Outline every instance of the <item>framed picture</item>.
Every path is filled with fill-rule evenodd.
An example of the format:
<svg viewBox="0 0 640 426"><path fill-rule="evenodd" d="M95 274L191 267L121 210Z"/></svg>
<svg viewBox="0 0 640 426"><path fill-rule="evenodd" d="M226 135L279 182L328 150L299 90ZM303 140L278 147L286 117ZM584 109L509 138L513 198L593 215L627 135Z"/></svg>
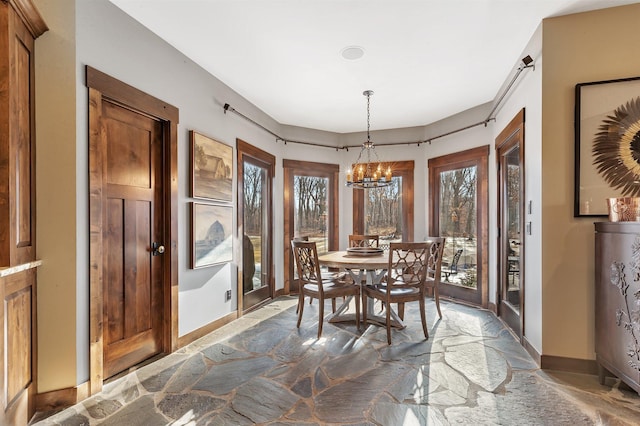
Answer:
<svg viewBox="0 0 640 426"><path fill-rule="evenodd" d="M640 77L577 84L575 90L575 177L574 216L604 216L608 215L607 198L640 196Z"/></svg>
<svg viewBox="0 0 640 426"><path fill-rule="evenodd" d="M232 202L232 174L233 148L229 146L194 131L190 131L191 149L192 195L195 198L208 199Z"/></svg>
<svg viewBox="0 0 640 426"><path fill-rule="evenodd" d="M231 206L212 205L199 203L191 203L192 217L192 227L191 231L192 239L192 268L200 268L233 261L232 222L233 212Z"/></svg>

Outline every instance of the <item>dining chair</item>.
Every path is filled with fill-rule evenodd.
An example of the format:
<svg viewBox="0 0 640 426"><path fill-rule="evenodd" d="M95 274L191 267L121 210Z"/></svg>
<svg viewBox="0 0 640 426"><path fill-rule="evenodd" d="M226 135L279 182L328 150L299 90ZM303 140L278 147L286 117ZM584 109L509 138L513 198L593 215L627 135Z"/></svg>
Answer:
<svg viewBox="0 0 640 426"><path fill-rule="evenodd" d="M446 238L444 237L428 237L424 240L431 243L428 264L427 275L425 283L427 288L433 295L439 318L442 319L442 315L440 307L439 288L441 280L441 275L442 263Z"/></svg>
<svg viewBox="0 0 640 426"><path fill-rule="evenodd" d="M332 278L323 278L318 260L316 242L300 241L291 240L291 243L300 282L299 294L297 327L299 328L301 323L304 307L304 298L308 296L319 300L319 307L318 338L321 336L324 316L324 305L326 299L332 299L332 303L335 303L335 298L340 297L355 296L356 322L356 327L359 328L360 324L360 286L336 277Z"/></svg>
<svg viewBox="0 0 640 426"><path fill-rule="evenodd" d="M340 274L339 272L329 271L321 271L322 276L324 279L337 278L343 278L345 274ZM294 236L293 241L309 241L309 237L306 235L295 237ZM335 299L332 299L332 311L335 312L336 308L336 303ZM309 304L312 305L313 298L309 298ZM296 310L296 315L298 312L298 307ZM298 283L298 287L300 287L300 283Z"/></svg>
<svg viewBox="0 0 640 426"><path fill-rule="evenodd" d="M428 339L428 333L425 308L425 299L427 286L431 285L427 277L431 268L439 273L443 243L443 237L422 242L410 242L390 243L388 258L388 265L385 280L379 284L370 284L363 286L362 293L363 317L366 324L367 318L367 297L379 300L386 306L385 310L387 338L388 344L391 344L391 304L398 304L398 315L402 320L404 316L404 303L418 301L420 306L421 321L425 338Z"/></svg>
<svg viewBox="0 0 640 426"><path fill-rule="evenodd" d="M349 239L348 248L356 248L360 247L369 248L379 248L379 235L369 234L350 234ZM360 276L362 283L366 283L366 275L363 273L358 273L358 271L352 271L353 275L357 274Z"/></svg>
<svg viewBox="0 0 640 426"><path fill-rule="evenodd" d="M379 248L379 235L370 235L351 234L349 237L349 248L358 247L372 247Z"/></svg>

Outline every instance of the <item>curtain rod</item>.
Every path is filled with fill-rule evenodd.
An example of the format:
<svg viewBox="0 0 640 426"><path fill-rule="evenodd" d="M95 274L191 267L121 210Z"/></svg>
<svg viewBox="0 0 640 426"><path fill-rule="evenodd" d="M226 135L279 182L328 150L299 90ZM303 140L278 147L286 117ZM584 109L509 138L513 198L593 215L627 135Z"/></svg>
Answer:
<svg viewBox="0 0 640 426"><path fill-rule="evenodd" d="M486 126L491 121L495 121L497 117L493 116L499 106L512 87L515 82L523 71L528 68L533 68L535 71L535 66L531 57L528 55L520 61L524 64L519 66L514 76L502 94L497 101L485 120L472 124L441 134L423 140L402 142L380 143L375 143L376 146L416 145L419 146L423 143L431 144L432 141L444 137L466 130L482 125ZM362 146L361 144L353 145L334 146L318 143L288 139L284 138L233 108L229 103L225 103L223 107L225 115L229 110L260 128L276 138L276 142L281 141L285 144L290 143L327 148L338 150L349 150L349 148L358 148Z"/></svg>

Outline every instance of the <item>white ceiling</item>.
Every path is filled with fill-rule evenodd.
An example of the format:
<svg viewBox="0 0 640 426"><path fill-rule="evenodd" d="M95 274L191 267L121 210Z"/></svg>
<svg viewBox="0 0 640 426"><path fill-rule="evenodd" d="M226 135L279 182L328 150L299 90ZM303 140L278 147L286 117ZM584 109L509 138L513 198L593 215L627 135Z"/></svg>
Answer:
<svg viewBox="0 0 640 426"><path fill-rule="evenodd" d="M518 66L523 50L543 18L638 2L626 0L109 0L280 123L342 133L366 130L366 99L361 93L368 89L375 91L371 101L371 130L425 125L495 99L505 81ZM361 46L365 55L359 60L345 60L340 53L347 46Z"/></svg>

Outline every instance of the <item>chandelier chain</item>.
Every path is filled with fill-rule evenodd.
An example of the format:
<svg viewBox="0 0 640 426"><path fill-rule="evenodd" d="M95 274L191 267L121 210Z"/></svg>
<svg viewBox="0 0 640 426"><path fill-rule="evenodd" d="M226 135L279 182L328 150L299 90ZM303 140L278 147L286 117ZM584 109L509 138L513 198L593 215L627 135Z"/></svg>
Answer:
<svg viewBox="0 0 640 426"><path fill-rule="evenodd" d="M387 186L391 184L392 174L390 166L387 166L386 171L381 168L383 164L380 160L371 140L370 133L370 97L374 92L371 90L367 90L362 93L367 97L367 137L358 155L354 166L354 170L348 169L347 174L346 185L355 188L362 189L377 188ZM375 156L375 163L371 160Z"/></svg>
<svg viewBox="0 0 640 426"><path fill-rule="evenodd" d="M370 145L370 93L367 93L367 141Z"/></svg>

